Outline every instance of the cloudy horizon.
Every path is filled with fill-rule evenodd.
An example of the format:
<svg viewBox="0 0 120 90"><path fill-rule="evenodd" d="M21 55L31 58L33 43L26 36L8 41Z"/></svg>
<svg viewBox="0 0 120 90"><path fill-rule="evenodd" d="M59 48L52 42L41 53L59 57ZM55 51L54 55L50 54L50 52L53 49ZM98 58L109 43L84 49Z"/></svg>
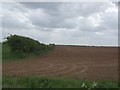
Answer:
<svg viewBox="0 0 120 90"><path fill-rule="evenodd" d="M84 2L76 2L78 3L73 2L69 3L70 2L11 2L7 3L3 3L2 12L2 16L0 20L2 20L2 38L3 38L10 34L16 34L24 36L27 36L46 44L51 43L59 44L64 45L80 45L101 46L118 46L118 6L116 3L108 2Z"/></svg>

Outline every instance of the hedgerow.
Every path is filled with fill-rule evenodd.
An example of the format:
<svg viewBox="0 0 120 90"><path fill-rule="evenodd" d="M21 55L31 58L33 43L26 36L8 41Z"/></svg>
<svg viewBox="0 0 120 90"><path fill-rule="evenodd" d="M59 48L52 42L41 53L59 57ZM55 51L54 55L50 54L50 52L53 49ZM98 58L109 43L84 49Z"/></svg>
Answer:
<svg viewBox="0 0 120 90"><path fill-rule="evenodd" d="M52 44L47 45L42 43L41 43L38 41L28 37L16 35L11 35L6 37L6 42L5 40L3 44L8 44L11 48L12 52L16 52L15 53L19 52L20 54L20 52L23 53L33 53L40 54L50 51L52 49L54 49L52 48L56 45Z"/></svg>

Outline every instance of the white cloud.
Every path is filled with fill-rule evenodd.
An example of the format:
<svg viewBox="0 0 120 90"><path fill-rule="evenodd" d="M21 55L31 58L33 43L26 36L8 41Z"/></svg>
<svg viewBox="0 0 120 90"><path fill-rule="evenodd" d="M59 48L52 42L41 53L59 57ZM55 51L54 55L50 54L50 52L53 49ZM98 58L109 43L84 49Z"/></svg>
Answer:
<svg viewBox="0 0 120 90"><path fill-rule="evenodd" d="M31 2L17 3L13 2L15 3L4 3L3 10L3 22L2 20L3 26L3 37L7 35L9 34L7 33L14 34L18 34L26 36L29 36L40 41L40 42L47 43L66 44L75 44L79 45L83 44L90 45L117 45L118 43L117 35L118 31L118 6L111 2L99 3L92 3L94 2L86 3L82 3L84 2L78 3L48 3L43 3L38 2L36 3Z"/></svg>

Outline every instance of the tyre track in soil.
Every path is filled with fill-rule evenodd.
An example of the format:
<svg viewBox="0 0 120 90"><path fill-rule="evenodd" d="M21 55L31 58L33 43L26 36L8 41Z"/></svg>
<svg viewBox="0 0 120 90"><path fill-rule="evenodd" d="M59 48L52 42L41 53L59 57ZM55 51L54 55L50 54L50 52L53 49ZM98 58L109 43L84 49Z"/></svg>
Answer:
<svg viewBox="0 0 120 90"><path fill-rule="evenodd" d="M44 56L39 56L35 58L32 58L28 60L14 61L3 63L2 68L3 66L3 74L8 74L14 76L33 75L41 76L62 77L67 77L80 79L84 78L85 79L91 79L96 80L103 79L107 78L108 77L114 80L116 80L118 79L117 72L118 65L116 64L118 63L117 58L117 48L99 47L87 47L69 46L56 46L54 50L49 54ZM102 76L101 78L103 72L104 74L104 78ZM103 69L104 67L104 70L100 70Z"/></svg>

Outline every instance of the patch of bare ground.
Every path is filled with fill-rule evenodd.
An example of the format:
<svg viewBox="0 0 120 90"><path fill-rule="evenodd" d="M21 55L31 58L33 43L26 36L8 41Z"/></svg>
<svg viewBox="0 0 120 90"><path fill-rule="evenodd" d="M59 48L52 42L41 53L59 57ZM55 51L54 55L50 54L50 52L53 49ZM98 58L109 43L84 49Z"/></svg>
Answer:
<svg viewBox="0 0 120 90"><path fill-rule="evenodd" d="M3 71L3 74L8 74L14 76L31 75L42 76L61 77L68 77L76 79L81 79L98 80L102 80L107 79L114 80L118 80L118 48L112 47L88 47L70 46L56 46L55 48L50 54L42 56L39 56L33 59L34 58L27 60L15 61L7 62L3 63L2 67Z"/></svg>

